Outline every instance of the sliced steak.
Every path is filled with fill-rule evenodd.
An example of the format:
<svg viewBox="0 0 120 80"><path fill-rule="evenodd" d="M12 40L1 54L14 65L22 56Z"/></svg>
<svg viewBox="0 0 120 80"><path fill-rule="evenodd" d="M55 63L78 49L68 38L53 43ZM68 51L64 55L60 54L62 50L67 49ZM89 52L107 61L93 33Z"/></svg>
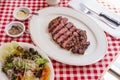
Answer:
<svg viewBox="0 0 120 80"><path fill-rule="evenodd" d="M76 28L76 27L72 22L68 22L68 19L64 17L60 16L58 16L58 17L52 20L49 24L48 30L50 34L51 32L52 38L60 47L61 47L65 49L69 50L73 53L81 54L83 55L90 44L89 40L88 42L87 39L86 31L81 29Z"/></svg>

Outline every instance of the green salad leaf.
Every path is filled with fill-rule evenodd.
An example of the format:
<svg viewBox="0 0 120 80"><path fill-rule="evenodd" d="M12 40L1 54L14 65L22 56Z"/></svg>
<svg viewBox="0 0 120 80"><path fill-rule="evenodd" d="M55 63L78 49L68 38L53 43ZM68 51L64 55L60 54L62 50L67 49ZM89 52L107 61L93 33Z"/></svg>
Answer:
<svg viewBox="0 0 120 80"><path fill-rule="evenodd" d="M36 64L41 65L42 64L46 64L44 63L48 62L48 60L44 58L39 57L41 56L36 56L35 60Z"/></svg>

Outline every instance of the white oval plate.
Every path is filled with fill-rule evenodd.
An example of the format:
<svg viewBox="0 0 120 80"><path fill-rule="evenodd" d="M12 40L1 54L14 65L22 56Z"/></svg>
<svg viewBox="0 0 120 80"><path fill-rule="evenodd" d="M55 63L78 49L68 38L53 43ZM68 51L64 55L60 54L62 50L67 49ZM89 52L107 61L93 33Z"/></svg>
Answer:
<svg viewBox="0 0 120 80"><path fill-rule="evenodd" d="M26 49L33 48L35 50L37 50L40 55L44 58L48 59L49 62L47 64L50 68L50 79L48 80L54 80L54 70L51 62L47 55L44 53L46 52L44 52L37 47L34 46L34 45L27 43L19 42L19 45ZM8 80L7 76L2 72L1 67L1 61L0 64L0 80ZM0 49L2 47L1 45Z"/></svg>
<svg viewBox="0 0 120 80"><path fill-rule="evenodd" d="M76 65L78 66L83 65L87 65L92 64L98 61L102 58L103 58L106 52L107 48L107 40L105 35L103 31L99 28L98 24L89 17L84 14L80 12L78 12L72 9L63 7L48 7L50 8L45 8L39 11L38 10L39 16L33 16L30 22L30 31L31 37L34 43L38 46L44 51L52 58L60 62L71 65ZM51 36L49 32L48 31L48 25L51 20L57 17L58 16L60 16L67 17L70 22L74 23L74 25L78 28L85 30L86 30L88 39L89 42L90 40L90 45L86 51L84 55L72 54L71 52L64 49L60 48L58 44L57 44L53 41Z"/></svg>

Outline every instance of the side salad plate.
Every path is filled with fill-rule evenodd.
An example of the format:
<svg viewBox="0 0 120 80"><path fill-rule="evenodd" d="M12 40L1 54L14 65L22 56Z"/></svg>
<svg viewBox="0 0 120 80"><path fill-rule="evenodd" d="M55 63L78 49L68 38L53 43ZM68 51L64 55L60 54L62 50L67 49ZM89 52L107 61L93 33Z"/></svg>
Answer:
<svg viewBox="0 0 120 80"><path fill-rule="evenodd" d="M52 64L50 60L45 53L38 48L33 45L28 43L18 42L9 42L11 43L6 43L1 46L0 49L0 70L1 68L0 73L0 80L54 80L54 72Z"/></svg>

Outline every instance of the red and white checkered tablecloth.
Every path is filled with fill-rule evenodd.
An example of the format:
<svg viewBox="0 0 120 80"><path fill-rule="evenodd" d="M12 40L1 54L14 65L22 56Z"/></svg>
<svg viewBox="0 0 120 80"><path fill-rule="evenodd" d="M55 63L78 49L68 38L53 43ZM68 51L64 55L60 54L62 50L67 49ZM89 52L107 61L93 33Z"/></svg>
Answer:
<svg viewBox="0 0 120 80"><path fill-rule="evenodd" d="M110 36L110 35L106 33L106 35L108 42L108 52L107 50L106 54L103 59L96 63L91 65L83 66L74 66L63 64L51 59L53 64L55 76L54 80L100 80L100 79L104 73L108 68L111 63L117 58L118 52L120 49L120 39L116 40ZM0 46L2 43L11 42L13 40L20 42L25 42L33 44L33 43L29 34L23 33L25 34L17 38L12 38L6 35L4 31L6 24L7 24L12 21L17 21L13 16L12 14L14 9L17 7L22 6L26 6L30 8L33 12L36 12L41 9L46 7L50 7L46 4L46 0L0 0ZM120 9L105 3L104 0L96 0L100 3L106 6L112 10L116 12L120 12ZM61 0L60 4L58 5L61 6L68 7L68 5L67 3L71 0ZM28 24L30 20L29 18L28 20L22 21L26 26L26 30L29 28Z"/></svg>

